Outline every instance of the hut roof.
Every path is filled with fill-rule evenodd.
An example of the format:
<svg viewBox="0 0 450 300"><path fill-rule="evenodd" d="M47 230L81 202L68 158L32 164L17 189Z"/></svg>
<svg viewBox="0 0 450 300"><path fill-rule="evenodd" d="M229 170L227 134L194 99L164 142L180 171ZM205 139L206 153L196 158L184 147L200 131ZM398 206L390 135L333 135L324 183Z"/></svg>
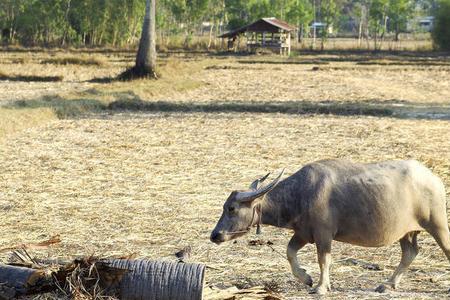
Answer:
<svg viewBox="0 0 450 300"><path fill-rule="evenodd" d="M280 31L285 31L289 32L297 28L283 21L279 20L275 18L262 18L250 24L234 30L228 32L218 37L222 38L226 38L233 37L248 31L253 32L271 32L275 33Z"/></svg>

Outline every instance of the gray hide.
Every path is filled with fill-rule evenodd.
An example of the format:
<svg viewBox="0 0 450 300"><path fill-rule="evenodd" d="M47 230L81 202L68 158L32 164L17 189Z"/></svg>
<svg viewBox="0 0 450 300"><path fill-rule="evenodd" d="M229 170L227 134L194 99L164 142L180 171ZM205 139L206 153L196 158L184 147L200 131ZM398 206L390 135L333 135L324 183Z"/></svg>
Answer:
<svg viewBox="0 0 450 300"><path fill-rule="evenodd" d="M386 287L396 288L403 274L418 253L417 232L425 230L433 236L446 255L450 260L450 235L447 222L445 191L442 181L428 169L416 161L391 161L369 164L358 164L343 160L325 160L309 164L282 181L278 178L265 187L260 187L246 191L233 191L225 203L223 213L211 235L211 240L218 244L243 235L260 220L264 224L293 230L294 234L288 245L287 254L293 274L303 283L312 286L312 279L299 265L296 252L308 243L315 243L317 248L321 273L320 279L314 291L323 295L330 289L329 270L331 259L331 245L333 240L368 247L379 247L389 245L400 240L402 255L400 264L386 285L380 285L376 291L384 291Z"/></svg>

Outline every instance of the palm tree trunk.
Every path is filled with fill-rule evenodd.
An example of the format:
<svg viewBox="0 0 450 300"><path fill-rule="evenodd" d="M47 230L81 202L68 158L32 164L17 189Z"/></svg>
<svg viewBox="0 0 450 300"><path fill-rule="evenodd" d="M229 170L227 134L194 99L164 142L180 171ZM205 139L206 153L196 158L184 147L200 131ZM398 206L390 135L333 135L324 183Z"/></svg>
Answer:
<svg viewBox="0 0 450 300"><path fill-rule="evenodd" d="M360 49L361 45L362 37L363 21L365 16L364 15L364 6L365 5L361 4L360 18L359 22L358 35L358 46Z"/></svg>
<svg viewBox="0 0 450 300"><path fill-rule="evenodd" d="M65 46L67 37L68 37L69 15L71 7L71 0L68 0L67 3L65 15L65 22L63 35L61 43L61 46Z"/></svg>
<svg viewBox="0 0 450 300"><path fill-rule="evenodd" d="M210 29L209 36L209 40L207 48L209 51L212 45L213 37L213 33L215 22L215 18L213 18L210 22Z"/></svg>
<svg viewBox="0 0 450 300"><path fill-rule="evenodd" d="M156 6L156 0L146 0L146 11L144 21L143 28L138 51L136 58L136 62L135 69L136 75L155 77L156 79L156 55L157 57L156 48L156 25L155 21L156 13L155 14Z"/></svg>

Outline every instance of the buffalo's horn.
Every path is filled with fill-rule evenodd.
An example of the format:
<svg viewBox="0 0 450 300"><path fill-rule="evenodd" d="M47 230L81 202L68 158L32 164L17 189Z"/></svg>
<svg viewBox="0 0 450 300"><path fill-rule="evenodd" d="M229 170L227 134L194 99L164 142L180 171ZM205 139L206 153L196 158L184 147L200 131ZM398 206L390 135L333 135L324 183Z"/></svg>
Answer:
<svg viewBox="0 0 450 300"><path fill-rule="evenodd" d="M260 184L264 182L271 173L270 172L268 173L264 176L254 181L253 182L250 186L250 189L253 190L257 190L257 189Z"/></svg>
<svg viewBox="0 0 450 300"><path fill-rule="evenodd" d="M284 168L277 178L276 178L269 184L256 190L243 192L238 192L236 196L236 200L242 202L243 202L251 201L267 193L273 189L278 183L282 176L284 172Z"/></svg>

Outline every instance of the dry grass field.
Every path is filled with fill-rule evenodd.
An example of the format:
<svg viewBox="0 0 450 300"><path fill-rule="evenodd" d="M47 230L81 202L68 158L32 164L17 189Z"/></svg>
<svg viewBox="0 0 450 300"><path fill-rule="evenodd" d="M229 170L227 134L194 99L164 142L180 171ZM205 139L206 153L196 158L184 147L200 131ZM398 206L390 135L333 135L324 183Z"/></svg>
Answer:
<svg viewBox="0 0 450 300"><path fill-rule="evenodd" d="M204 263L213 268L207 270L207 281L209 285L248 287L264 286L290 299L316 298L291 275L284 254L291 232L264 226L262 236L251 234L236 241L217 246L209 242L209 235L221 213L222 205L230 191L247 187L252 180L268 171L286 170L287 176L308 162L326 158L345 158L362 162L414 158L424 163L443 179L450 197L450 58L444 55L381 54L309 53L285 59L273 56L234 57L179 54L163 55L160 60L162 77L159 81L110 82L106 78L115 76L133 61L132 53L65 53L47 52L0 52L0 73L13 78L28 76L61 76L63 81L33 82L17 80L0 80L0 222L3 232L0 238L0 249L24 243L40 241L59 233L63 242L48 249L32 252L39 257L73 258L80 255L119 256L135 253L140 257L174 260L173 253L187 245L193 246L192 261ZM333 291L328 298L347 299L440 299L448 296L450 285L450 265L432 238L426 233L419 235L421 252L406 275L400 289L380 295L372 291L378 284L389 277L399 261L400 248L398 243L390 247L370 249L334 243L331 276ZM308 245L299 252L299 260L317 282L319 272L314 246ZM368 270L365 263L379 264L381 270ZM0 259L6 262L9 253L2 252ZM80 63L66 57L84 57ZM261 245L251 245L253 240L261 240ZM274 246L264 245L270 240Z"/></svg>

